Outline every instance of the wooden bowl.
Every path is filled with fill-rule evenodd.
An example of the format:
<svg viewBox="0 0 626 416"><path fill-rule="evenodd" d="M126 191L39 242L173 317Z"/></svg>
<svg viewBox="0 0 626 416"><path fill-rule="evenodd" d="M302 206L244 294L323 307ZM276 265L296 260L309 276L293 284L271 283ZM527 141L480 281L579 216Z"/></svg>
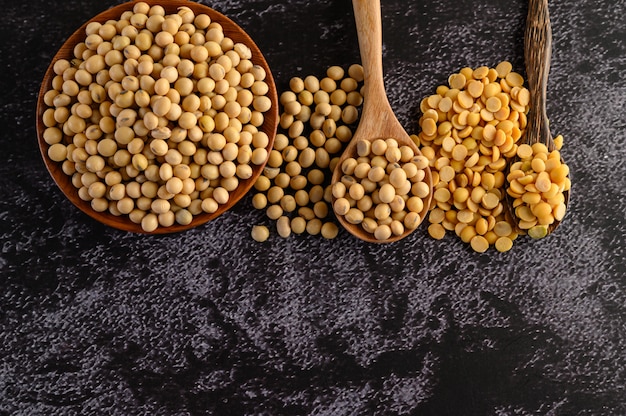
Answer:
<svg viewBox="0 0 626 416"><path fill-rule="evenodd" d="M36 113L38 141L41 154L47 168L54 181L67 198L82 211L94 219L109 226L122 230L139 233L146 233L139 224L132 222L127 215L116 216L108 212L97 212L91 206L90 202L85 201L78 196L78 189L71 183L71 177L63 172L61 164L50 159L48 155L49 145L42 139L46 127L43 122L43 113L49 107L43 102L44 94L50 89L54 77L53 64L60 59L73 59L73 46L85 40L85 29L90 22L104 22L111 19L118 20L123 12L132 10L137 1L132 1L111 8L97 15L85 23L68 38L54 57L44 76L39 92ZM150 5L161 5L167 14L175 13L179 7L186 6L196 14L206 13L214 22L221 24L225 35L236 43L241 42L248 46L252 52L251 62L264 68L266 75L265 81L269 87L268 95L272 105L270 110L264 114L264 122L260 129L267 134L270 140L266 149L269 153L272 148L279 119L278 112L278 100L276 86L268 64L258 47L247 33L228 17L204 5L188 0L142 0ZM237 203L251 188L263 170L267 160L260 165L251 164L253 174L249 179L241 180L237 189L231 192L228 202L222 205L213 213L202 213L194 216L190 224L186 225L175 224L168 227L160 226L149 234L160 234L178 232L198 226L218 217Z"/></svg>

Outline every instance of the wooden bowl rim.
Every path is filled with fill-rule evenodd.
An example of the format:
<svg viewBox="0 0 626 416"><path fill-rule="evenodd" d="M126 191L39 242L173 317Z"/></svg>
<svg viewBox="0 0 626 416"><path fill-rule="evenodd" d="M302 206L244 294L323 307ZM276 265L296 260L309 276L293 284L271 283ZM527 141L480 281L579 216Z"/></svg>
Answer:
<svg viewBox="0 0 626 416"><path fill-rule="evenodd" d="M247 32L227 16L205 5L188 0L134 0L111 7L91 18L70 35L55 54L45 73L39 90L36 111L36 125L38 144L41 156L48 171L57 186L70 202L90 217L104 224L120 230L144 234L166 234L179 232L200 226L216 218L234 206L250 191L257 179L262 173L273 145L278 125L278 98L276 86L270 67L260 49ZM202 13L209 15L211 20L221 24L225 35L235 42L242 42L252 50L252 63L262 66L266 73L265 81L269 87L268 96L272 104L271 109L264 114L264 122L260 129L268 135L269 141L267 148L268 157L261 165L253 165L253 175L245 180L241 180L236 190L231 192L228 204L219 205L217 212L197 214L189 225L174 224L168 227L159 226L155 231L147 232L142 229L140 224L133 223L127 215L116 216L107 211L99 213L92 208L90 203L81 199L78 195L78 190L71 182L71 176L66 175L62 170L61 164L50 159L47 153L49 146L43 139L43 134L46 128L43 122L43 113L48 107L43 101L44 94L50 89L53 77L53 67L56 61L73 57L73 46L86 38L85 31L88 24L94 22L104 22L110 19L119 19L122 13L133 9L134 5L141 1L151 5L162 5L168 15L180 7L187 6L197 14Z"/></svg>

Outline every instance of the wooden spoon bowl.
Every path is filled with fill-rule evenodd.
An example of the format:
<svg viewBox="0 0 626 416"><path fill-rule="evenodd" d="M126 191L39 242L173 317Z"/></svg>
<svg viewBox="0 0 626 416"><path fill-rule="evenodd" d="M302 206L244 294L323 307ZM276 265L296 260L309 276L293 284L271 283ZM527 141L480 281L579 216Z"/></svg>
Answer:
<svg viewBox="0 0 626 416"><path fill-rule="evenodd" d="M117 216L107 212L97 212L92 208L90 203L79 198L78 189L71 183L71 177L64 173L60 163L51 160L48 154L49 146L42 137L46 127L43 122L43 114L47 107L44 101L44 95L51 87L54 76L53 65L58 59L72 59L74 46L85 40L85 29L90 22L104 22L111 19L119 19L123 12L132 10L137 1L132 1L111 8L97 15L84 24L69 37L55 55L43 78L38 97L36 114L38 139L40 151L45 164L54 181L62 192L73 204L90 217L109 226L122 230L140 233L146 233L139 224L133 223L127 215ZM240 42L251 48L253 64L261 66L266 72L266 82L269 87L268 97L271 101L271 109L264 114L264 122L260 129L269 136L268 154L272 147L278 123L278 100L276 86L268 64L257 45L245 31L229 18L207 6L188 0L142 0L151 5L161 5L167 14L175 13L180 6L189 7L196 15L203 13L222 26L225 35L236 43ZM175 224L168 227L159 227L150 234L158 234L178 232L196 227L216 218L234 206L251 188L263 170L266 161L259 165L252 164L252 177L239 181L239 186L231 192L228 202L222 205L213 213L202 213L194 216L190 224L186 225Z"/></svg>
<svg viewBox="0 0 626 416"><path fill-rule="evenodd" d="M530 95L530 108L527 118L527 124L525 133L520 144L527 144L531 146L535 143L544 143L550 152L556 149L549 125L546 108L547 96L547 85L550 66L552 43L552 36L548 5L548 0L529 0L529 5L525 31L524 46L525 63ZM517 224L518 219L513 210L513 198L507 193L508 206L511 219ZM561 221L556 220L548 226L548 234L552 233L560 225ZM570 194L569 190L564 192L565 204L568 207ZM511 165L520 159L516 157L511 161ZM561 157L561 163L565 163Z"/></svg>
<svg viewBox="0 0 626 416"><path fill-rule="evenodd" d="M378 139L395 138L400 146L408 146L412 149L416 156L422 153L397 119L390 105L385 91L383 75L382 54L382 29L380 0L353 0L353 4L359 45L364 74L364 97L363 108L359 124L353 137L345 149L336 165L331 181L332 184L340 182L342 174L341 165L346 159L351 157L358 158L357 151L357 144L361 141L368 141L372 142ZM409 235L415 229L406 229L403 234L391 237L385 240L379 240L360 226L349 223L342 215L336 215L340 223L349 233L366 242L385 243L397 241ZM428 213L432 197L432 174L427 166L425 181L431 190L428 197L424 199L424 208L420 215L422 222Z"/></svg>

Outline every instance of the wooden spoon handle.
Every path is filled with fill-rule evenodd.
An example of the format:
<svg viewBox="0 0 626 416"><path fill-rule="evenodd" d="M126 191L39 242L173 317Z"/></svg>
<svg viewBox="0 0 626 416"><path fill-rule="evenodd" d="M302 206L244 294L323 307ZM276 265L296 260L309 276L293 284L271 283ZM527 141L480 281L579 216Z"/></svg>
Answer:
<svg viewBox="0 0 626 416"><path fill-rule="evenodd" d="M546 96L548 77L550 66L552 42L552 33L548 7L548 0L529 0L529 4L524 44L524 49L527 78L531 99L531 112L529 116L527 129L539 132L534 138L538 139L550 137L546 108Z"/></svg>
<svg viewBox="0 0 626 416"><path fill-rule="evenodd" d="M380 0L353 0L353 4L357 33L362 65L364 72L364 102L362 119L369 119L368 113L378 99L387 100L384 87L382 56L382 26ZM368 97L376 97L376 99L368 99ZM376 116L376 114L371 114L371 116Z"/></svg>

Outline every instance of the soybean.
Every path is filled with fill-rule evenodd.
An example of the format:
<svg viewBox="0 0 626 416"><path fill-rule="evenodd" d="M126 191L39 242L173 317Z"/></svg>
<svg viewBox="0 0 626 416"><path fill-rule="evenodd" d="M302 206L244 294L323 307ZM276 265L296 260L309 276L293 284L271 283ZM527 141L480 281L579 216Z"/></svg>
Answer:
<svg viewBox="0 0 626 416"><path fill-rule="evenodd" d="M43 97L48 108L44 113L44 140L50 145L47 152L50 159L63 165L63 170L77 176L75 182L79 188L84 187L80 178L88 173L95 173L91 189L92 196L84 189L78 195L87 200L93 199L92 206L99 211L108 210L115 215L127 215L147 232L176 223L184 225L191 223L192 216L203 212L212 213L229 200L229 193L236 189L240 181L252 177L252 165L260 165L267 160L269 140L246 141L246 134L258 135L266 113L271 107L265 71L251 62L252 52L247 45L235 42L224 34L220 25L212 24L206 15L196 15L186 6L167 16L162 6L151 6L145 2L136 2L132 11L104 24L91 24L87 26L84 40L76 45L73 58L56 60L53 67L57 77ZM104 182L105 173L113 171L120 175L114 189ZM182 175L154 175L165 166L175 166ZM140 178L147 193L137 194L131 190Z"/></svg>
<svg viewBox="0 0 626 416"><path fill-rule="evenodd" d="M339 167L345 175L333 186L332 194L342 196L335 200L333 207L336 214L344 217L347 222L361 225L366 232L373 234L376 240L385 240L394 235L402 235L405 231L414 229L420 221L424 203L416 194L420 190L407 177L407 171L415 172L412 176L416 183L424 183L426 163L423 156L414 154L410 147L405 156L406 162L400 162L401 158L398 142L393 138L378 138L369 145L361 144L358 150L359 162L352 158L345 159ZM351 201L356 202L356 207L352 207ZM394 215L400 217L403 221L395 219ZM367 222L364 218L371 218Z"/></svg>
<svg viewBox="0 0 626 416"><path fill-rule="evenodd" d="M266 241L269 237L270 233L268 228L266 226L262 225L256 225L252 227L252 229L251 234L253 239L258 242L262 242Z"/></svg>
<svg viewBox="0 0 626 416"><path fill-rule="evenodd" d="M274 148L269 155L268 167L258 179L255 188L258 192L253 198L253 207L265 210L270 219L276 220L278 234L285 238L293 234L307 233L313 235L321 234L323 238L332 239L338 235L338 227L328 213L333 211L330 178L336 161L351 137L362 99L358 91L363 79L357 80L351 74L363 74L360 65L352 65L347 71L338 66L329 67L324 77L319 78L315 76L293 77L289 83L289 90L280 93L281 112L279 128L274 144ZM365 190L354 187L351 192L358 198ZM352 104L347 101L350 93L352 98ZM347 202L346 212L351 208ZM267 203L274 205L267 208Z"/></svg>

